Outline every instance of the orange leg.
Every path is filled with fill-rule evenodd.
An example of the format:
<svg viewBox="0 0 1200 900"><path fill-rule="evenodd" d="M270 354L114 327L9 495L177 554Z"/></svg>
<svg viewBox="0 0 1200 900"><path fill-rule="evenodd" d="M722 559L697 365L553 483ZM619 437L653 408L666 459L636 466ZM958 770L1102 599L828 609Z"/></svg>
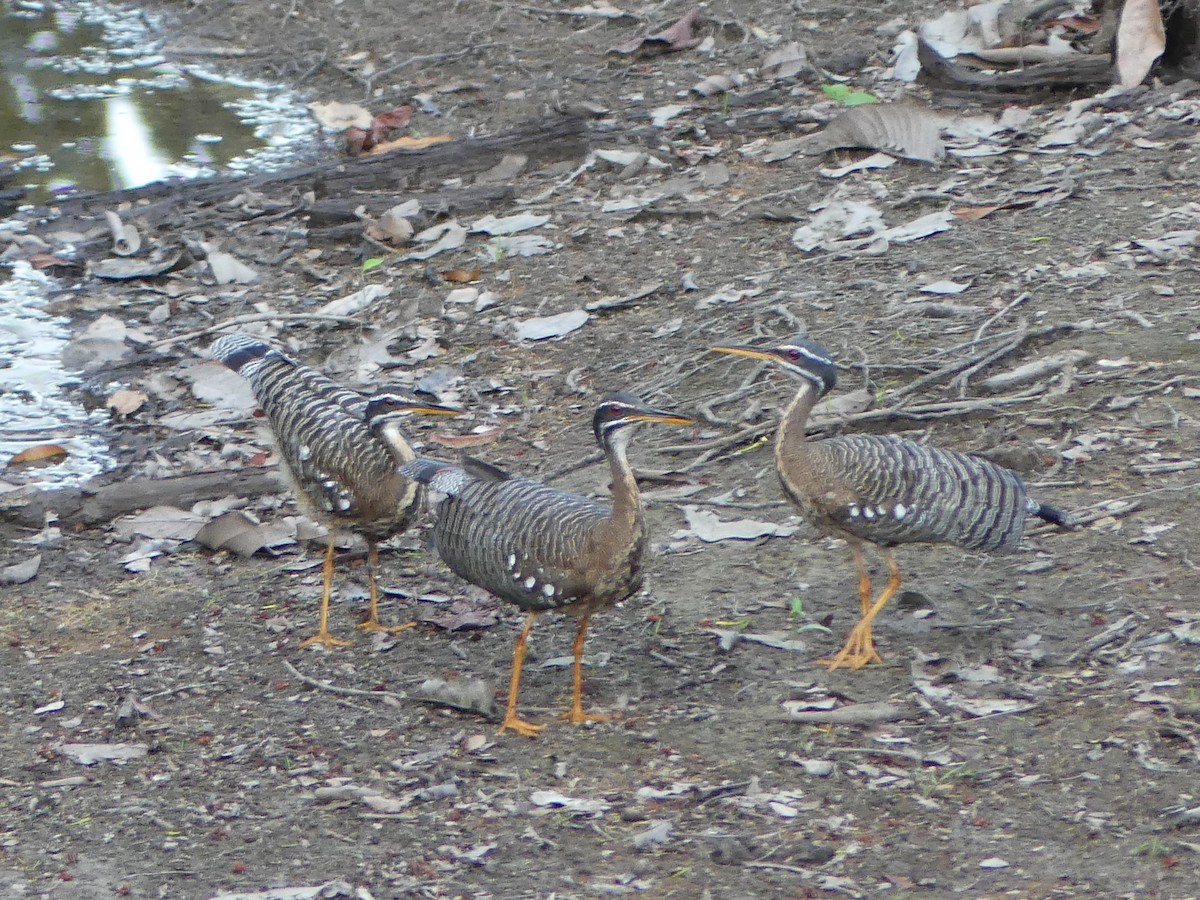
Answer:
<svg viewBox="0 0 1200 900"><path fill-rule="evenodd" d="M517 714L517 705L519 693L521 672L526 651L528 638L539 612L531 610L527 616L526 622L515 643L509 691L504 719L497 733L501 734L508 730L512 730L522 735L532 737L542 730L545 726L536 725L521 719Z"/></svg>
<svg viewBox="0 0 1200 900"><path fill-rule="evenodd" d="M413 621L394 626L385 626L380 623L378 615L378 592L376 576L378 565L378 547L375 540L368 538L369 551L368 556L368 573L370 602L368 619L356 626L359 630L368 631L379 631L391 633L398 633L415 627L418 623Z"/></svg>
<svg viewBox="0 0 1200 900"><path fill-rule="evenodd" d="M300 645L301 650L314 644L319 644L328 649L341 646L350 646L352 642L336 638L328 631L328 614L331 591L334 562L334 535L330 533L323 571L323 591L320 609L319 627L317 633L303 641Z"/></svg>
<svg viewBox="0 0 1200 900"><path fill-rule="evenodd" d="M863 607L862 617L851 631L842 649L832 658L818 661L832 670L848 664L852 669L858 669L872 662L882 663L882 659L875 650L872 632L873 620L898 591L901 583L901 573L890 550L884 550L883 555L890 576L882 593L874 603L870 604L870 582L861 548L852 544L860 584L860 602Z"/></svg>
<svg viewBox="0 0 1200 900"><path fill-rule="evenodd" d="M590 615L582 615L580 620L573 646L574 663L573 668L574 679L572 708L561 714L562 718L574 724L579 724L590 721L608 721L611 717L606 715L585 713L582 704L582 661L586 634L590 619Z"/></svg>

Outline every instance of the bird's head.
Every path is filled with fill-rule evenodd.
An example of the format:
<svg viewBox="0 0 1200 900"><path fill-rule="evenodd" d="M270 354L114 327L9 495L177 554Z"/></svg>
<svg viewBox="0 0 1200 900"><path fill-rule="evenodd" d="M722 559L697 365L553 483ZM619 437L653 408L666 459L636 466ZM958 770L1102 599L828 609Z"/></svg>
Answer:
<svg viewBox="0 0 1200 900"><path fill-rule="evenodd" d="M696 424L694 419L670 411L648 406L633 394L623 392L608 394L600 402L593 417L593 428L597 442L602 446L606 445L610 437L628 426L646 422L654 422L678 425Z"/></svg>
<svg viewBox="0 0 1200 900"><path fill-rule="evenodd" d="M836 366L830 352L816 342L797 336L774 346L716 345L709 349L718 352L744 356L777 364L793 375L808 381L816 391L819 399L836 386L837 376Z"/></svg>
<svg viewBox="0 0 1200 900"><path fill-rule="evenodd" d="M415 415L442 416L460 416L465 414L460 410L430 401L412 392L396 390L391 390L371 395L364 412L364 417L370 430L377 435L384 435L386 439L401 435L400 427L403 421Z"/></svg>

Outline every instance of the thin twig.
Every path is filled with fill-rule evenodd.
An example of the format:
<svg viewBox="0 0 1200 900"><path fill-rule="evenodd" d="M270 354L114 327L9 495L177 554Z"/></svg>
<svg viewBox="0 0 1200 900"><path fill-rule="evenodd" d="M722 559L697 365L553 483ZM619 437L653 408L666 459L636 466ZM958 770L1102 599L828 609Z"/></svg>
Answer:
<svg viewBox="0 0 1200 900"><path fill-rule="evenodd" d="M406 694L387 691L364 690L338 686L317 680L298 671L288 660L284 659L280 662L293 676L305 684L316 689L338 695L369 697L375 699L405 701L409 699Z"/></svg>

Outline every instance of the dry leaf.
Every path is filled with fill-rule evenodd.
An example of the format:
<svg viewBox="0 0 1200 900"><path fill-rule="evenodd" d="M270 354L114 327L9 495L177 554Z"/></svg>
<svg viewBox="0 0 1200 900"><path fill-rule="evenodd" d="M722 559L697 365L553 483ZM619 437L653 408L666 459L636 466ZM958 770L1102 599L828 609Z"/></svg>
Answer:
<svg viewBox="0 0 1200 900"><path fill-rule="evenodd" d="M7 584L14 585L27 583L37 575L42 558L39 553L22 562L7 566L0 570L0 584Z"/></svg>
<svg viewBox="0 0 1200 900"><path fill-rule="evenodd" d="M934 163L939 162L945 157L945 146L940 137L940 120L928 110L910 103L870 104L853 107L840 114L824 130L810 138L813 151L821 152L838 147L859 147L882 150L913 160Z"/></svg>
<svg viewBox="0 0 1200 900"><path fill-rule="evenodd" d="M806 53L802 45L797 42L792 42L775 49L768 54L763 63L761 73L763 77L779 80L791 78L808 68Z"/></svg>
<svg viewBox="0 0 1200 900"><path fill-rule="evenodd" d="M121 518L113 523L114 531L119 538L128 539L135 535L155 539L166 539L183 541L192 540L207 523L206 517L171 506L156 506L135 515Z"/></svg>
<svg viewBox="0 0 1200 900"><path fill-rule="evenodd" d="M114 392L107 400L106 406L117 417L127 417L142 407L148 400L148 395L139 391L122 389Z"/></svg>
<svg viewBox="0 0 1200 900"><path fill-rule="evenodd" d="M334 101L327 103L311 103L307 106L319 124L328 129L336 131L341 131L353 126L365 129L370 129L373 118L368 110L356 104L351 104Z"/></svg>
<svg viewBox="0 0 1200 900"><path fill-rule="evenodd" d="M499 218L490 214L472 223L469 231L477 233L484 233L495 236L516 234L520 232L539 227L549 221L550 216L525 213Z"/></svg>
<svg viewBox="0 0 1200 900"><path fill-rule="evenodd" d="M1005 205L1000 205L973 207L959 207L952 210L951 214L963 221L978 221L1005 207Z"/></svg>
<svg viewBox="0 0 1200 900"><path fill-rule="evenodd" d="M451 434L438 432L432 435L432 441L442 446L452 449L461 449L481 446L495 443L503 433L503 429L498 426L492 426L471 434Z"/></svg>
<svg viewBox="0 0 1200 900"><path fill-rule="evenodd" d="M516 336L518 340L525 340L536 341L562 336L580 328L589 320L589 314L583 310L574 310L550 316L531 318L518 323L516 329Z"/></svg>
<svg viewBox="0 0 1200 900"><path fill-rule="evenodd" d="M225 284L234 283L245 284L257 282L259 277L256 271L243 263L231 254L221 251L209 250L206 258L217 284Z"/></svg>
<svg viewBox="0 0 1200 900"><path fill-rule="evenodd" d="M477 281L481 278L482 270L478 268L468 270L460 269L452 269L440 271L439 274L443 279L453 283L472 283Z"/></svg>
<svg viewBox="0 0 1200 900"><path fill-rule="evenodd" d="M370 239L396 244L407 244L411 239L415 230L409 218L404 215L401 207L397 206L384 212L377 220L367 223L366 234Z"/></svg>
<svg viewBox="0 0 1200 900"><path fill-rule="evenodd" d="M722 521L713 511L690 505L684 505L684 511L689 530L682 534L695 536L705 542L716 542L726 540L748 540L770 536L788 537L795 533L797 527L745 519L730 521Z"/></svg>
<svg viewBox="0 0 1200 900"><path fill-rule="evenodd" d="M369 284L361 289L343 297L336 299L325 304L316 311L319 315L336 316L352 316L368 307L377 300L391 294L391 288L386 284Z"/></svg>
<svg viewBox="0 0 1200 900"><path fill-rule="evenodd" d="M1125 0L1116 37L1116 60L1117 82L1121 87L1130 88L1141 84L1165 49L1165 30L1158 0Z"/></svg>
<svg viewBox="0 0 1200 900"><path fill-rule="evenodd" d="M138 743L69 744L61 743L53 747L58 753L83 765L90 766L102 760L121 762L146 756L149 745Z"/></svg>
<svg viewBox="0 0 1200 900"><path fill-rule="evenodd" d="M60 445L52 444L44 444L27 448L19 452L10 459L7 464L8 467L43 465L51 465L60 461L69 455L68 450Z"/></svg>
<svg viewBox="0 0 1200 900"><path fill-rule="evenodd" d="M669 27L658 34L634 39L623 44L612 47L607 52L627 56L633 55L644 49L657 52L667 52L680 51L693 48L702 43L702 38L696 37L692 30L701 10L699 6L695 6Z"/></svg>
<svg viewBox="0 0 1200 900"><path fill-rule="evenodd" d="M135 226L124 224L118 213L111 211L105 211L104 215L112 237L112 252L120 256L128 256L137 253L141 246L141 238Z"/></svg>
<svg viewBox="0 0 1200 900"><path fill-rule="evenodd" d="M397 139L380 143L369 150L368 155L376 155L399 149L414 150L420 150L438 144L454 140L453 135L446 134L420 137L405 136Z"/></svg>

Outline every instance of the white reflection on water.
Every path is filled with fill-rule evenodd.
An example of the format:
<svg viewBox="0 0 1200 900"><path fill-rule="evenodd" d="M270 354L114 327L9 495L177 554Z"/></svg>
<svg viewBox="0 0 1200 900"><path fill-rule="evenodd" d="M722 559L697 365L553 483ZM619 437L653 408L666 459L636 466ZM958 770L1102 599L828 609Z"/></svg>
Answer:
<svg viewBox="0 0 1200 900"><path fill-rule="evenodd" d="M77 380L62 367L61 354L69 339L65 320L47 314L43 309L51 280L24 261L14 262L9 281L0 284L0 467L21 450L43 444L59 444L70 452L64 461L45 468L4 471L5 480L47 487L73 486L103 471L107 444L95 434L95 424L104 421L103 415L89 413L63 395L62 386Z"/></svg>
<svg viewBox="0 0 1200 900"><path fill-rule="evenodd" d="M155 144L152 132L145 121L137 104L127 95L118 95L105 99L105 156L113 173L113 178L119 188L127 189L166 179L170 168L169 162Z"/></svg>

